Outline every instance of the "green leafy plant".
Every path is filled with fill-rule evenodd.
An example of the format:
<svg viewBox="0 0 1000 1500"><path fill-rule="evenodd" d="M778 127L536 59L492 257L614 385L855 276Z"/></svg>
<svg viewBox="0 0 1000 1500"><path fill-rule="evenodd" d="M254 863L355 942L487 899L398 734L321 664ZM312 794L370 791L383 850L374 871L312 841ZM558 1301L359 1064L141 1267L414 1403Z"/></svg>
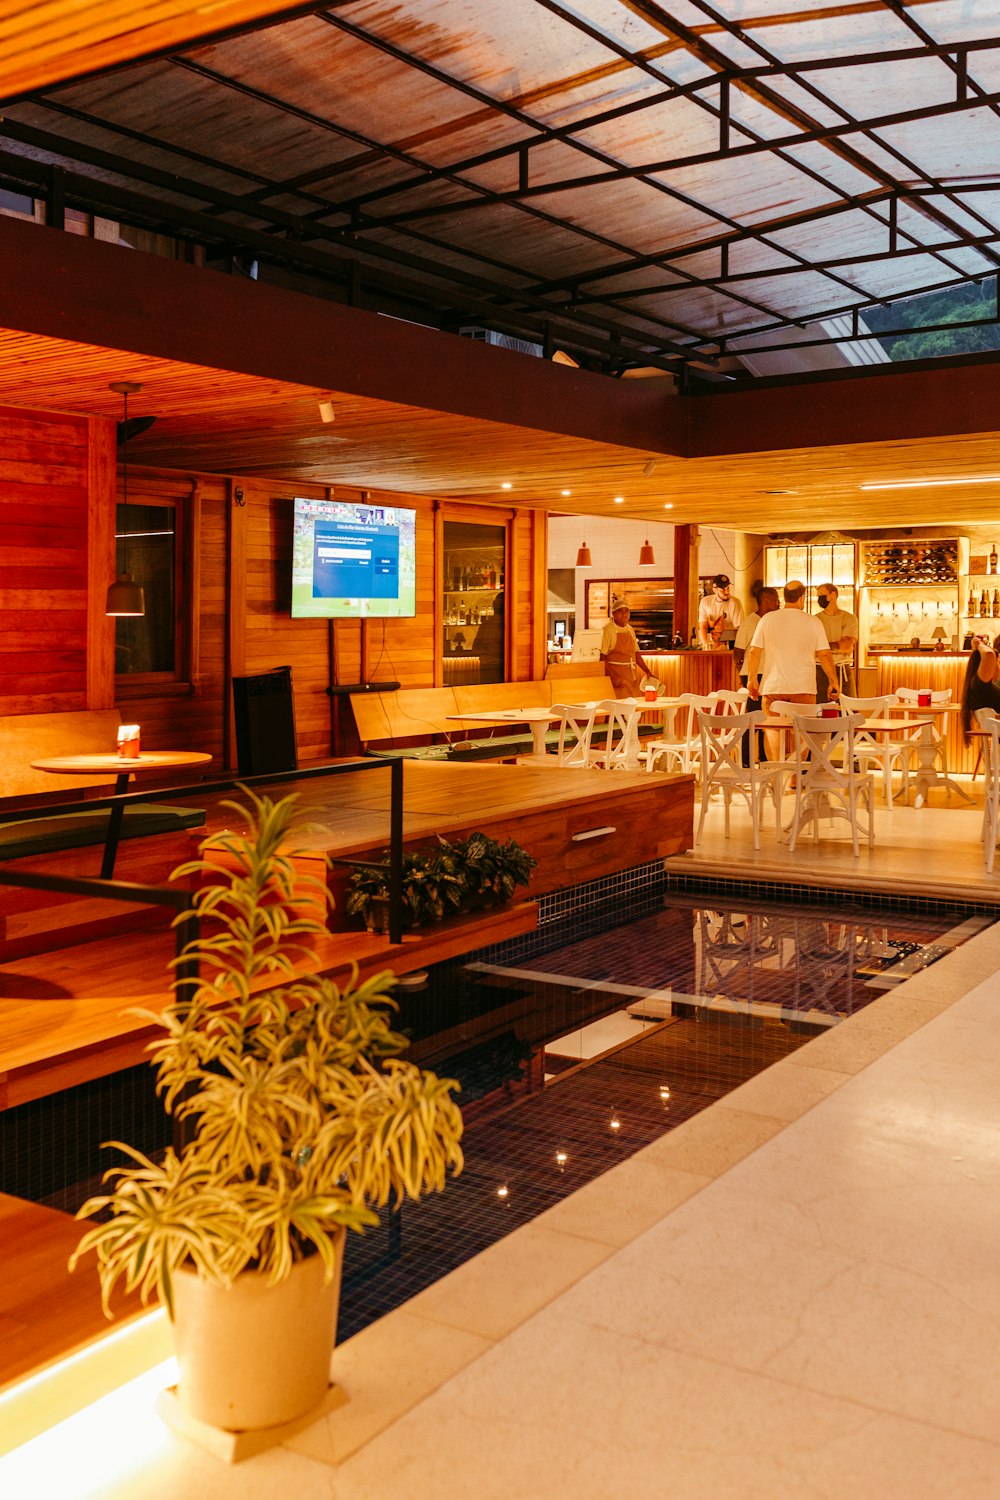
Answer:
<svg viewBox="0 0 1000 1500"><path fill-rule="evenodd" d="M173 877L211 875L194 897L203 928L182 957L198 959L199 977L193 988L175 979L173 998L162 1013L136 1012L163 1028L150 1047L165 1108L176 1119L184 1143L155 1162L124 1143L109 1142L132 1162L105 1174L114 1188L85 1202L78 1218L102 1217L83 1236L70 1265L92 1250L97 1255L105 1312L115 1283L160 1299L172 1315L172 1274L183 1265L226 1285L247 1268L279 1281L307 1254L318 1253L332 1276L340 1229L359 1230L378 1222L378 1208L444 1188L448 1173L462 1170L461 1117L452 1095L458 1086L399 1058L408 1041L389 1027L391 973L343 987L316 975L315 939L327 929L316 915L301 915L302 875L293 868L288 844L296 828L294 795L276 803L248 792L250 808L226 804L248 818L249 831L213 839L212 865L197 861L180 866Z"/></svg>
<svg viewBox="0 0 1000 1500"><path fill-rule="evenodd" d="M436 847L403 853L403 918L410 926L420 926L473 907L501 903L510 899L518 885L527 885L537 861L512 838L502 843L479 831L453 843L439 834ZM355 865L346 901L346 912L378 926L378 918L386 911L389 898L388 851L383 851L381 862Z"/></svg>

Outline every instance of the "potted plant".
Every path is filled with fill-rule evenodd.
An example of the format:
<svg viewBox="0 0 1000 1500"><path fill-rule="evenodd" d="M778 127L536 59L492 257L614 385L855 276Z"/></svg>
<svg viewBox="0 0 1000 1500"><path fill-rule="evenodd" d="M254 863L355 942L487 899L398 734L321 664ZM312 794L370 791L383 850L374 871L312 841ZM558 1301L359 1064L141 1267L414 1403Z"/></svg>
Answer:
<svg viewBox="0 0 1000 1500"><path fill-rule="evenodd" d="M517 886L527 884L537 861L512 838L502 843L479 831L453 843L439 834L435 847L403 853L403 920L414 927L441 920L444 916L510 900ZM388 883L388 851L378 863L354 863L346 904L347 914L362 917L370 930L387 931L389 890Z"/></svg>
<svg viewBox="0 0 1000 1500"><path fill-rule="evenodd" d="M193 983L176 978L172 1000L160 1014L143 1013L163 1030L150 1046L161 1096L176 1125L176 1143L156 1162L124 1143L111 1143L130 1160L106 1173L112 1188L84 1204L78 1217L100 1219L84 1234L72 1261L95 1251L106 1312L116 1283L160 1299L172 1322L180 1369L179 1397L187 1413L220 1428L243 1429L279 1425L309 1412L327 1392L345 1231L378 1223L378 1208L444 1188L447 1173L461 1170L461 1117L452 1095L458 1086L399 1058L408 1041L390 1028L389 973L342 988L316 974L315 940L327 928L300 903L302 876L291 863L295 797L276 802L249 793L251 809L225 804L248 817L249 830L212 840L226 854L222 867L195 862L181 866L174 876L210 875L194 896L202 933L184 950L201 971Z"/></svg>

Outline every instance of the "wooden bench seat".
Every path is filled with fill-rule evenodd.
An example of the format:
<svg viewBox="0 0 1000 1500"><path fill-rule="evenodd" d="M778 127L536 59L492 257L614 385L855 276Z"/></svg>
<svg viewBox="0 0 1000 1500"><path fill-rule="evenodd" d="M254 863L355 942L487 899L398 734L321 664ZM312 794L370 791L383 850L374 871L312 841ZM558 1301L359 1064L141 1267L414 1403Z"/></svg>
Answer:
<svg viewBox="0 0 1000 1500"><path fill-rule="evenodd" d="M59 812L58 805L70 793L95 788L111 793L115 778L107 774L54 775L33 768L31 761L62 755L112 752L121 718L117 708L0 717L0 863L32 855L105 843L109 817L108 809L69 814ZM167 804L142 803L126 807L121 835L123 839L177 831L204 824L203 811ZM38 817L3 822L4 800L26 811L34 798L45 798L38 808Z"/></svg>
<svg viewBox="0 0 1000 1500"><path fill-rule="evenodd" d="M107 807L89 812L46 815L36 819L0 824L0 864L31 855L104 844L110 815ZM125 807L120 839L141 837L203 826L205 822L205 810L169 804L142 803Z"/></svg>
<svg viewBox="0 0 1000 1500"><path fill-rule="evenodd" d="M426 760L463 762L512 759L532 752L534 739L527 728L512 733L500 722L491 735L488 725L474 719L462 720L461 715L497 710L545 707L564 702L598 701L616 696L607 675L591 670L566 678L422 689L402 689L396 692L351 694L350 700L365 754ZM654 708L648 720L639 724L640 737L662 733L662 720ZM602 744L607 734L605 726L596 725L592 742ZM555 748L559 735L548 732L545 742Z"/></svg>

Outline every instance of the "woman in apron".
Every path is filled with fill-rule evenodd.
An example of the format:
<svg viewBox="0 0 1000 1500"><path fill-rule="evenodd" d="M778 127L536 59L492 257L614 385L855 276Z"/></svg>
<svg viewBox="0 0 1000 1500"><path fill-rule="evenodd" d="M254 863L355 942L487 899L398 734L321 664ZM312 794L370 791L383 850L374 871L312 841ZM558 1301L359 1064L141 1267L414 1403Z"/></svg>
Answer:
<svg viewBox="0 0 1000 1500"><path fill-rule="evenodd" d="M655 676L640 654L636 634L629 624L630 609L623 600L615 598L612 602L612 615L603 632L600 648L600 659L604 664L617 698L643 697L642 685L643 675Z"/></svg>

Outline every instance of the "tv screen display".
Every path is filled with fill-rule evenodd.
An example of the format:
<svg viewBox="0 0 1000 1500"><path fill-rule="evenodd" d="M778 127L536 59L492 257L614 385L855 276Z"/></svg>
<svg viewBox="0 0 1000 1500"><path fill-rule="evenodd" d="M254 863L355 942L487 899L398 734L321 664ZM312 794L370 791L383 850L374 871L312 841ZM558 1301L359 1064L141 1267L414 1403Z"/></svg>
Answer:
<svg viewBox="0 0 1000 1500"><path fill-rule="evenodd" d="M388 618L411 617L416 615L415 511L366 502L329 501L295 497L294 506L293 557L291 615L297 618Z"/></svg>

